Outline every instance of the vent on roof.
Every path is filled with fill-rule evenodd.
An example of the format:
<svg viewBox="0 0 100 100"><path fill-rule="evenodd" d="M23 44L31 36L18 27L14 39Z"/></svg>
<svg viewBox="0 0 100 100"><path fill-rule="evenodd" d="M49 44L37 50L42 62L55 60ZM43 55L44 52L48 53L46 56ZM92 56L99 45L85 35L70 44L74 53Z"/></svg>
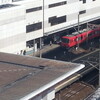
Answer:
<svg viewBox="0 0 100 100"><path fill-rule="evenodd" d="M39 65L39 69L45 69L47 67L45 66Z"/></svg>

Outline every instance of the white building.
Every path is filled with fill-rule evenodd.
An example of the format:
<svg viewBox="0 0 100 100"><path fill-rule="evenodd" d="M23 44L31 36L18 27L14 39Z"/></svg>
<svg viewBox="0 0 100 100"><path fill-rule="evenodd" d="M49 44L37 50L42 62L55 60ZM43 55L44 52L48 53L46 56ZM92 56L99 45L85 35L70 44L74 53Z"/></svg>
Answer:
<svg viewBox="0 0 100 100"><path fill-rule="evenodd" d="M26 30L25 25L26 18L25 17L25 8L23 6L19 6L10 4L5 4L7 5L2 5L0 9L0 35L1 33L0 40L0 51L5 52L14 53L18 53L16 52L22 50L20 49L25 49L26 45L26 38L25 34Z"/></svg>
<svg viewBox="0 0 100 100"><path fill-rule="evenodd" d="M4 52L8 52L15 53L20 52L20 50L25 50L26 48L26 42L35 40L46 35L53 34L62 30L68 29L69 28L74 26L72 25L78 25L78 16L81 23L85 23L90 21L95 20L100 18L100 10L99 12L100 6L100 0L50 0L26 0L2 0L0 3L1 4L0 9L0 31L1 35L0 40L0 51ZM2 4L4 7L4 4L10 4L13 6L11 7L2 8Z"/></svg>

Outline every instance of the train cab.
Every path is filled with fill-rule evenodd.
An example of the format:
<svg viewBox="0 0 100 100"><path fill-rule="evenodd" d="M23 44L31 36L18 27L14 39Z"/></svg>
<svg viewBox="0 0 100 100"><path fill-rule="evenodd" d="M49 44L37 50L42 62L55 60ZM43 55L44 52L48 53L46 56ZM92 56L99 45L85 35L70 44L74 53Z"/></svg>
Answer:
<svg viewBox="0 0 100 100"><path fill-rule="evenodd" d="M68 40L70 39L65 36L64 35L61 39L61 41L60 45L63 47L69 47L70 40Z"/></svg>
<svg viewBox="0 0 100 100"><path fill-rule="evenodd" d="M73 32L72 34L64 36L61 38L61 43L59 44L63 47L65 47L69 48L77 45L82 43L88 39L88 40L92 39L96 37L99 37L100 35L100 28L96 28L98 29L87 29L89 30L85 29L84 29L78 32Z"/></svg>
<svg viewBox="0 0 100 100"><path fill-rule="evenodd" d="M63 36L61 40L61 46L64 47L68 47L69 48L74 46L75 44L76 46L76 37L73 35L65 35L67 36Z"/></svg>

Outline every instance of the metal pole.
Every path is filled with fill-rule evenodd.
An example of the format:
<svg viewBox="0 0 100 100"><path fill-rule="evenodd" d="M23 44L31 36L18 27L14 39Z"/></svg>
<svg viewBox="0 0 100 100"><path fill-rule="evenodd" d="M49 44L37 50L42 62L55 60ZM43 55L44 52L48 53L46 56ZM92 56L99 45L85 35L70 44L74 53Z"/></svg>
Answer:
<svg viewBox="0 0 100 100"><path fill-rule="evenodd" d="M35 38L33 41L33 56L35 56Z"/></svg>
<svg viewBox="0 0 100 100"><path fill-rule="evenodd" d="M100 49L99 51L99 89L100 87ZM100 38L99 40L99 49L100 47Z"/></svg>
<svg viewBox="0 0 100 100"><path fill-rule="evenodd" d="M42 38L40 36L40 58L42 58L42 52L41 47L42 49Z"/></svg>
<svg viewBox="0 0 100 100"><path fill-rule="evenodd" d="M78 14L78 35L79 33L79 22L80 14ZM79 47L79 42L77 45L78 49ZM77 41L78 43L78 39L77 37Z"/></svg>
<svg viewBox="0 0 100 100"><path fill-rule="evenodd" d="M44 0L43 1L43 25L42 23L43 27L43 37L44 35Z"/></svg>
<svg viewBox="0 0 100 100"><path fill-rule="evenodd" d="M88 21L87 23L87 31L86 42L88 48Z"/></svg>
<svg viewBox="0 0 100 100"><path fill-rule="evenodd" d="M79 29L80 25L79 27L80 23L80 15L86 13L86 10L82 10L84 11L79 11L78 16L78 35L79 33ZM79 49L79 43L77 45ZM78 40L76 41L79 42Z"/></svg>
<svg viewBox="0 0 100 100"><path fill-rule="evenodd" d="M43 32L43 37L44 35L44 0L43 1L43 8L42 6L43 10L43 20L42 24ZM40 36L40 58L42 58L42 49L41 51L42 47L42 38Z"/></svg>
<svg viewBox="0 0 100 100"><path fill-rule="evenodd" d="M79 32L79 20L80 14L78 14L78 34Z"/></svg>
<svg viewBox="0 0 100 100"><path fill-rule="evenodd" d="M43 20L42 24L43 32L43 37L44 35L44 0L43 1L43 7L42 5L43 11ZM41 51L42 47L42 38L40 36L40 59L42 56L42 49Z"/></svg>

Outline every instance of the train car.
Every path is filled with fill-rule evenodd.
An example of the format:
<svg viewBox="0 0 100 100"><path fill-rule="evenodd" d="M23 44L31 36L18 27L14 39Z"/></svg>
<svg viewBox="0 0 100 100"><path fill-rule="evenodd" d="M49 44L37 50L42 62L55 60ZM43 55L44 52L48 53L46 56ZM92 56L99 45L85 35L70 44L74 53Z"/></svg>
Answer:
<svg viewBox="0 0 100 100"><path fill-rule="evenodd" d="M92 30L88 29L89 30L85 29L84 29L78 32L75 32L69 35L63 36L61 39L61 43L59 44L63 47L65 47L69 48L75 46L84 42L88 39L88 40L92 39L96 37L100 37L100 28L95 28L97 29L90 29Z"/></svg>

